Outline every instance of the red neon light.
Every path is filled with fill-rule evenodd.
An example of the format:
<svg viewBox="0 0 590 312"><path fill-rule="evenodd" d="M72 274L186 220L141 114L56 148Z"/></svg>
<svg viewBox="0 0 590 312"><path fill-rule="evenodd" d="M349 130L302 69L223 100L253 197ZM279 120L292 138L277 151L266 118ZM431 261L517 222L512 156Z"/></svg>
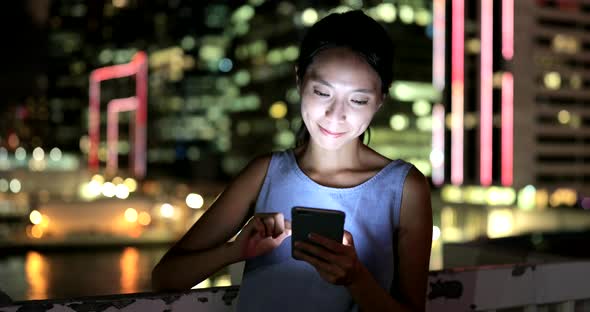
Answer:
<svg viewBox="0 0 590 312"><path fill-rule="evenodd" d="M501 182L503 186L511 186L513 182L513 101L513 75L509 72L505 72L502 77L501 105L502 109L501 115L502 119L501 138L501 146L502 150L501 157Z"/></svg>
<svg viewBox="0 0 590 312"><path fill-rule="evenodd" d="M445 34L446 30L445 11L445 0L433 0L433 17L434 15L433 24L433 84L438 90L443 91L445 84Z"/></svg>
<svg viewBox="0 0 590 312"><path fill-rule="evenodd" d="M452 48L451 57L452 64L451 79L451 112L452 116L451 137L451 182L456 185L463 184L463 175L464 123L463 119L464 111L464 0L452 0L452 33L451 44Z"/></svg>
<svg viewBox="0 0 590 312"><path fill-rule="evenodd" d="M90 76L89 99L90 97L89 112L89 136L90 142L88 164L90 170L97 171L99 166L98 152L98 148L100 140L100 82L102 81L130 76L135 76L136 82L136 91L137 105L135 117L135 131L131 148L132 167L135 175L140 178L145 176L146 168L146 137L147 133L146 129L147 119L147 54L141 51L136 53L130 63L99 68L93 71Z"/></svg>
<svg viewBox="0 0 590 312"><path fill-rule="evenodd" d="M434 184L438 186L444 184L444 142L445 120L445 112L444 107L441 103L433 105L432 116L432 151L430 157L432 168L432 180Z"/></svg>
<svg viewBox="0 0 590 312"><path fill-rule="evenodd" d="M513 56L514 52L514 0L502 0L502 54L505 60L511 60Z"/></svg>
<svg viewBox="0 0 590 312"><path fill-rule="evenodd" d="M493 126L492 122L493 116L493 95L492 91L493 65L493 0L482 0L481 7L481 33L480 76L480 125L480 183L484 186L489 186L492 182L492 144Z"/></svg>
<svg viewBox="0 0 590 312"><path fill-rule="evenodd" d="M107 106L107 163L106 165L108 174L116 174L118 167L118 114L121 112L133 111L137 109L137 97L130 97L128 98L112 99ZM133 128L133 123L130 123L130 127ZM134 133L132 129L130 129L130 133ZM130 157L132 161L133 157Z"/></svg>

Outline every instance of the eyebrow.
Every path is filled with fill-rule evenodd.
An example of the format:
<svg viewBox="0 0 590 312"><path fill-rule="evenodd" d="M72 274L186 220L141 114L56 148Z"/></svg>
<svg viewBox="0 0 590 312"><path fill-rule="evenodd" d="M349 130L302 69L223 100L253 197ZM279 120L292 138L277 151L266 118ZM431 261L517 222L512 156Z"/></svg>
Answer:
<svg viewBox="0 0 590 312"><path fill-rule="evenodd" d="M321 78L316 75L314 75L309 79L316 82L318 82L331 88L334 88L330 83ZM375 91L371 89L361 88L360 89L356 89L352 91L355 92L357 92L370 94L370 95L374 94Z"/></svg>

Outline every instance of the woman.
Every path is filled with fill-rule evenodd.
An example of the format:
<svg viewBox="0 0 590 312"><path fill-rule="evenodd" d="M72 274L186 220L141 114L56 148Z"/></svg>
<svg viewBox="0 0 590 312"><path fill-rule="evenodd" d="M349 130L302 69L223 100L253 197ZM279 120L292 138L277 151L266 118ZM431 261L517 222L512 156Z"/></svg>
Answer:
<svg viewBox="0 0 590 312"><path fill-rule="evenodd" d="M300 142L295 149L258 157L239 174L203 216L162 259L152 273L155 289L188 289L227 265L246 259L246 264L237 307L240 311L424 311L432 230L432 215L428 183L422 174L412 165L401 160L390 160L363 144L363 137L374 115L382 105L392 80L392 64L393 44L384 29L375 21L360 11L351 11L346 13L329 15L310 28L301 45L296 70L296 81L301 98L301 115L304 123ZM342 243L316 235L309 238L317 244L297 243L294 252L302 261L291 258L290 229L290 209L295 206L336 209L346 213L345 230Z"/></svg>

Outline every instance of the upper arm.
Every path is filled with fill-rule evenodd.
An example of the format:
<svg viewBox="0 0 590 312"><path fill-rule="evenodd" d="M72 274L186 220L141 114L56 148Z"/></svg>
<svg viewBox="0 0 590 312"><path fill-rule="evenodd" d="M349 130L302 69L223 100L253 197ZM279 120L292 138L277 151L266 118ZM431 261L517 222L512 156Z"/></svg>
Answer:
<svg viewBox="0 0 590 312"><path fill-rule="evenodd" d="M425 307L427 284L432 237L432 211L429 184L420 171L412 167L405 180L402 198L398 241L399 281L397 289L403 300L417 310L423 311Z"/></svg>
<svg viewBox="0 0 590 312"><path fill-rule="evenodd" d="M203 215L174 246L175 249L179 248L185 250L199 250L208 249L226 242L238 232L249 215L250 208L255 202L264 181L271 157L270 153L269 155L259 156L248 164L232 181Z"/></svg>

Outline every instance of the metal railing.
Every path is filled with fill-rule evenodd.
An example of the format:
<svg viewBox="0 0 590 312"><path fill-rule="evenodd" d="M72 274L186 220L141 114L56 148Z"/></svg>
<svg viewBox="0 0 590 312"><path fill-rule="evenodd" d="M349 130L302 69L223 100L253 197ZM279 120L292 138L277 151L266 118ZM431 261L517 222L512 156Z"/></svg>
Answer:
<svg viewBox="0 0 590 312"><path fill-rule="evenodd" d="M577 261L556 263L488 266L450 269L441 271L432 271L429 276L426 311L452 311L543 312L571 312L590 311L590 261ZM41 300L14 302L0 307L0 312L25 311L112 311L184 311L217 312L233 311L239 291L239 286L201 289L172 293L145 293L52 300Z"/></svg>

